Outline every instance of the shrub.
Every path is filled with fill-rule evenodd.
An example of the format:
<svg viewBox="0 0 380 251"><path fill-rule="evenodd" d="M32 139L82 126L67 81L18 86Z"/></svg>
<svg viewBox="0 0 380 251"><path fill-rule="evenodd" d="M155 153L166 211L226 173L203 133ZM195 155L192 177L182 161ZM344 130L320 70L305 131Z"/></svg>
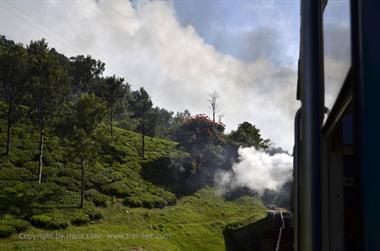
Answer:
<svg viewBox="0 0 380 251"><path fill-rule="evenodd" d="M16 233L16 229L14 227L7 225L0 225L0 238L6 238L10 236L15 233Z"/></svg>
<svg viewBox="0 0 380 251"><path fill-rule="evenodd" d="M16 231L18 233L26 231L30 226L30 224L26 221L18 219L16 219L12 216L11 215L7 215L0 219L0 224L3 225L7 225L13 227Z"/></svg>
<svg viewBox="0 0 380 251"><path fill-rule="evenodd" d="M24 163L32 161L34 157L34 152L30 150L22 150L17 148L13 148L13 150L11 153L12 159L11 159L15 166L23 166Z"/></svg>
<svg viewBox="0 0 380 251"><path fill-rule="evenodd" d="M38 227L49 229L62 229L66 228L69 224L69 223L64 217L55 215L53 214L50 215L44 214L40 215L38 215L32 216L31 221L32 225Z"/></svg>
<svg viewBox="0 0 380 251"><path fill-rule="evenodd" d="M32 225L38 227L46 227L52 220L53 219L49 216L45 215L34 215L36 216L32 216L31 221Z"/></svg>
<svg viewBox="0 0 380 251"><path fill-rule="evenodd" d="M111 173L110 177L114 182L122 180L125 176L126 175L122 172L118 171L115 171Z"/></svg>
<svg viewBox="0 0 380 251"><path fill-rule="evenodd" d="M112 196L122 197L127 196L133 193L134 192L134 188L132 187L130 187L129 183L126 181L123 180L121 181L114 182L105 186L102 190L108 194Z"/></svg>
<svg viewBox="0 0 380 251"><path fill-rule="evenodd" d="M103 186L111 182L110 178L105 175L102 168L101 170L100 168L98 169L97 169L89 171L89 175L86 177L88 177L87 184L88 187L98 187Z"/></svg>
<svg viewBox="0 0 380 251"><path fill-rule="evenodd" d="M80 196L79 192L69 191L62 196L60 203L67 206L78 206L80 201Z"/></svg>
<svg viewBox="0 0 380 251"><path fill-rule="evenodd" d="M87 196L86 196L89 200L93 201L93 203L97 206L104 207L108 207L111 203L111 199L110 197L99 192L93 189L92 189L88 191L87 192Z"/></svg>
<svg viewBox="0 0 380 251"><path fill-rule="evenodd" d="M143 198L143 206L147 208L162 208L166 205L166 201L162 198L158 196L154 195L144 195Z"/></svg>
<svg viewBox="0 0 380 251"><path fill-rule="evenodd" d="M90 222L90 218L89 217L84 211L80 210L78 210L69 215L71 224L76 225L82 225L86 224Z"/></svg>
<svg viewBox="0 0 380 251"><path fill-rule="evenodd" d="M125 198L123 203L128 206L132 207L136 207L155 208L162 208L168 204L166 200L163 198L159 196L147 193L146 194L140 195L135 195L128 197Z"/></svg>
<svg viewBox="0 0 380 251"><path fill-rule="evenodd" d="M30 210L31 202L34 199L33 188L31 185L24 182L19 181L15 181L5 181L0 183L0 194L1 200L0 207L0 211L7 212L14 214L20 214L24 211Z"/></svg>
<svg viewBox="0 0 380 251"><path fill-rule="evenodd" d="M17 220L13 223L13 227L16 229L17 233L24 232L30 228L30 223L26 221L22 220Z"/></svg>
<svg viewBox="0 0 380 251"><path fill-rule="evenodd" d="M62 187L54 183L50 182L47 182L39 184L35 184L33 188L34 189L33 193L35 198L35 201L37 201L42 204L42 203L50 201L54 201L57 202L64 194L66 190Z"/></svg>
<svg viewBox="0 0 380 251"><path fill-rule="evenodd" d="M91 208L86 208L85 211L88 216L90 219L91 220L99 220L103 218L103 215L101 211L95 208L89 207Z"/></svg>
<svg viewBox="0 0 380 251"><path fill-rule="evenodd" d="M61 218L56 218L52 220L47 226L48 229L64 229L68 227L69 226L69 222L65 219Z"/></svg>
<svg viewBox="0 0 380 251"><path fill-rule="evenodd" d="M161 193L161 197L164 198L165 198L167 206L168 205L173 205L175 204L177 200L176 196L172 193L170 192L164 191Z"/></svg>
<svg viewBox="0 0 380 251"><path fill-rule="evenodd" d="M78 191L80 188L80 181L77 180L71 177L67 176L58 176L50 178L50 181L54 182L60 186L62 186L71 191Z"/></svg>
<svg viewBox="0 0 380 251"><path fill-rule="evenodd" d="M143 205L143 203L141 197L139 196L133 195L135 196L127 197L125 198L123 202L124 205L132 207L142 207Z"/></svg>

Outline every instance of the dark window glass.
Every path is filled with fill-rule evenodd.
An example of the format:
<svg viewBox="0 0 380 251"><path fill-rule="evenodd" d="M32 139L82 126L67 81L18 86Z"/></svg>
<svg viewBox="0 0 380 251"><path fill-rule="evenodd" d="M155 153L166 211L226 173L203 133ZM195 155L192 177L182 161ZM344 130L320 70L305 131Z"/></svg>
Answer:
<svg viewBox="0 0 380 251"><path fill-rule="evenodd" d="M350 69L351 65L351 32L350 27L351 23L350 18L350 0L329 0L324 13L323 27L324 31L324 58L325 80L325 104L327 108L331 109Z"/></svg>

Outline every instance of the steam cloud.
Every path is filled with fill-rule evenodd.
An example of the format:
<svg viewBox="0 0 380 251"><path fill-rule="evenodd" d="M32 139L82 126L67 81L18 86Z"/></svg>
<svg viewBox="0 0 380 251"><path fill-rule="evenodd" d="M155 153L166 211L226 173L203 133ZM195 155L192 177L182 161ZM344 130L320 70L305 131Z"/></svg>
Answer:
<svg viewBox="0 0 380 251"><path fill-rule="evenodd" d="M224 171L218 172L215 176L215 182L219 193L223 194L238 188L247 188L253 191L257 191L261 196L265 190L272 190L277 191L288 181L292 179L292 165L293 161L292 157L285 153L279 153L272 155L262 151L257 150L253 147L249 148L239 148L238 152L239 154L239 162L235 163L232 168L232 171Z"/></svg>

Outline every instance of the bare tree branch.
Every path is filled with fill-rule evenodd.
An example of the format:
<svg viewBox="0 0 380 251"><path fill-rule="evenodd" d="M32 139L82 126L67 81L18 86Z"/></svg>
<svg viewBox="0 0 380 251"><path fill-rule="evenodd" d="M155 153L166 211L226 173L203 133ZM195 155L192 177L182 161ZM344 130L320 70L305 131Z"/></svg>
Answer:
<svg viewBox="0 0 380 251"><path fill-rule="evenodd" d="M216 114L220 112L219 110L219 106L217 102L217 100L220 96L218 92L217 91L213 91L215 92L209 94L209 98L210 97L207 101L208 101L212 110L213 123L215 120Z"/></svg>

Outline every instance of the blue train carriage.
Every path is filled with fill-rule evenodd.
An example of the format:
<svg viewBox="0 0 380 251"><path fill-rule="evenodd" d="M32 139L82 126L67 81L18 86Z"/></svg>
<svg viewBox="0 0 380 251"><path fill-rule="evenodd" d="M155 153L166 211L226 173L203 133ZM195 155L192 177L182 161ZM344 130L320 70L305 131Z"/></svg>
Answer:
<svg viewBox="0 0 380 251"><path fill-rule="evenodd" d="M301 101L301 106L295 117L294 176L293 203L294 251L339 251L346 250L371 251L380 250L380 202L380 165L378 159L380 155L380 104L380 0L301 0L301 35L297 95L297 99Z"/></svg>

